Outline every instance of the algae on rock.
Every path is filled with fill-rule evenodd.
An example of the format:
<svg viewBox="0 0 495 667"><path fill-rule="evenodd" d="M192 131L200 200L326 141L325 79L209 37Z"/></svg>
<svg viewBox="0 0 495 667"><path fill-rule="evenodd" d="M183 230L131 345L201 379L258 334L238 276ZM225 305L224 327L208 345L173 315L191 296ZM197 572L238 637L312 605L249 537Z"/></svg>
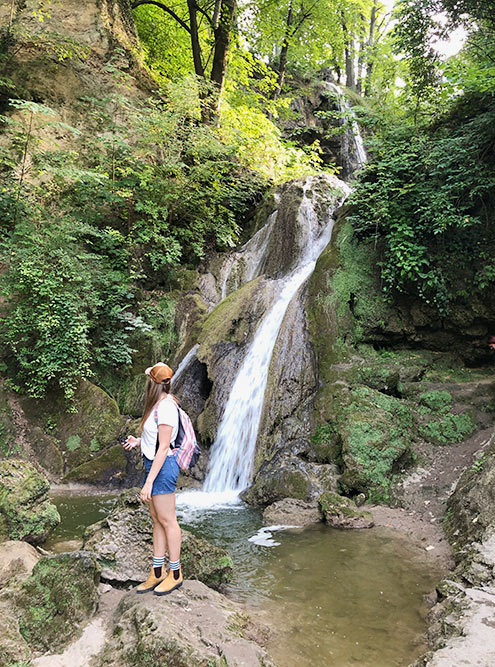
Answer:
<svg viewBox="0 0 495 667"><path fill-rule="evenodd" d="M29 462L13 459L0 462L0 541L11 540L24 540L33 544L41 544L60 521L60 516L56 508L48 499L48 494L50 487L48 479Z"/></svg>
<svg viewBox="0 0 495 667"><path fill-rule="evenodd" d="M16 603L19 610L19 627L21 635L32 649L53 652L64 647L78 632L81 623L93 615L97 606L100 569L93 554L79 551L59 554L43 558L34 566L31 576L24 583Z"/></svg>

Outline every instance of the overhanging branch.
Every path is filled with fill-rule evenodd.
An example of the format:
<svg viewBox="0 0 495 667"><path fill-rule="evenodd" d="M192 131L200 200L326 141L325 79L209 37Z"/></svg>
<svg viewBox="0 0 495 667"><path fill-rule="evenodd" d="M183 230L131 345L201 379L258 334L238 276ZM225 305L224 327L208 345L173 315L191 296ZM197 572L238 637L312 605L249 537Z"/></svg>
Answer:
<svg viewBox="0 0 495 667"><path fill-rule="evenodd" d="M156 0L135 0L131 6L133 10L139 6L148 4L153 5L158 7L170 15L175 20L190 34L191 32L190 27L171 9L162 3Z"/></svg>

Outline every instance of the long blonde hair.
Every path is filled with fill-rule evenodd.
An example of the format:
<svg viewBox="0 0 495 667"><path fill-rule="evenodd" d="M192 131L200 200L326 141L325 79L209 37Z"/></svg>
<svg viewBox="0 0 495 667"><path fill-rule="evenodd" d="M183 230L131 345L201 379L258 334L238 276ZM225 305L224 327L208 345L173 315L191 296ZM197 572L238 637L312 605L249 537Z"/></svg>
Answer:
<svg viewBox="0 0 495 667"><path fill-rule="evenodd" d="M163 394L168 394L170 390L171 379L167 379L162 383L156 383L150 376L147 381L144 404L143 416L140 425L142 430L144 428L144 424L148 418L153 408L161 398Z"/></svg>
<svg viewBox="0 0 495 667"><path fill-rule="evenodd" d="M144 407L142 419L140 424L141 430L144 428L144 424L148 418L151 412L154 407L164 395L168 395L172 397L177 404L180 405L180 403L176 396L170 393L171 379L167 379L161 383L157 383L150 377L148 377L145 393Z"/></svg>

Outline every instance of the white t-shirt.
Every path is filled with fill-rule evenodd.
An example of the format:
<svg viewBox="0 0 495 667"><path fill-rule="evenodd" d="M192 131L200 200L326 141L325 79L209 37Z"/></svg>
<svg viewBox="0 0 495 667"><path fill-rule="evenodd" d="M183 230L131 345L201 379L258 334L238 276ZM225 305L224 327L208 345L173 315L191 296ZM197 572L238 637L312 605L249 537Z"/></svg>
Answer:
<svg viewBox="0 0 495 667"><path fill-rule="evenodd" d="M158 418L158 425L162 424L172 426L171 444L174 444L178 431L178 408L176 403L172 397L169 397L160 401L151 411L144 425L141 437L141 451L148 459L153 460L155 456L158 431L154 413L156 406Z"/></svg>

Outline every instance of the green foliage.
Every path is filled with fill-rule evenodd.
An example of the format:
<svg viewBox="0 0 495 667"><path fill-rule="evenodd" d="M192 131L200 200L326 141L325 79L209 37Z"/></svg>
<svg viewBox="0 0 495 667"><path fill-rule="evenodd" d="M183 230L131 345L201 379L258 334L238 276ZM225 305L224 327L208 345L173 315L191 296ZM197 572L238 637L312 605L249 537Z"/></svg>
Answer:
<svg viewBox="0 0 495 667"><path fill-rule="evenodd" d="M438 421L433 420L419 426L419 434L426 440L438 445L447 445L457 443L462 441L469 437L476 430L476 425L468 414L464 413L459 415L447 414L443 415Z"/></svg>
<svg viewBox="0 0 495 667"><path fill-rule="evenodd" d="M470 289L474 279L480 289L488 289L493 283L493 237L488 230L492 224L492 194L495 183L495 175L492 154L489 149L495 138L495 111L486 99L478 108L478 113L461 124L449 122L430 133L422 133L404 125L385 133L374 144L375 151L373 159L363 172L361 181L350 200L353 207L351 221L358 239L374 238L382 253L381 274L385 296L389 298L397 291L411 293L436 306L441 313L448 313L450 300Z"/></svg>

